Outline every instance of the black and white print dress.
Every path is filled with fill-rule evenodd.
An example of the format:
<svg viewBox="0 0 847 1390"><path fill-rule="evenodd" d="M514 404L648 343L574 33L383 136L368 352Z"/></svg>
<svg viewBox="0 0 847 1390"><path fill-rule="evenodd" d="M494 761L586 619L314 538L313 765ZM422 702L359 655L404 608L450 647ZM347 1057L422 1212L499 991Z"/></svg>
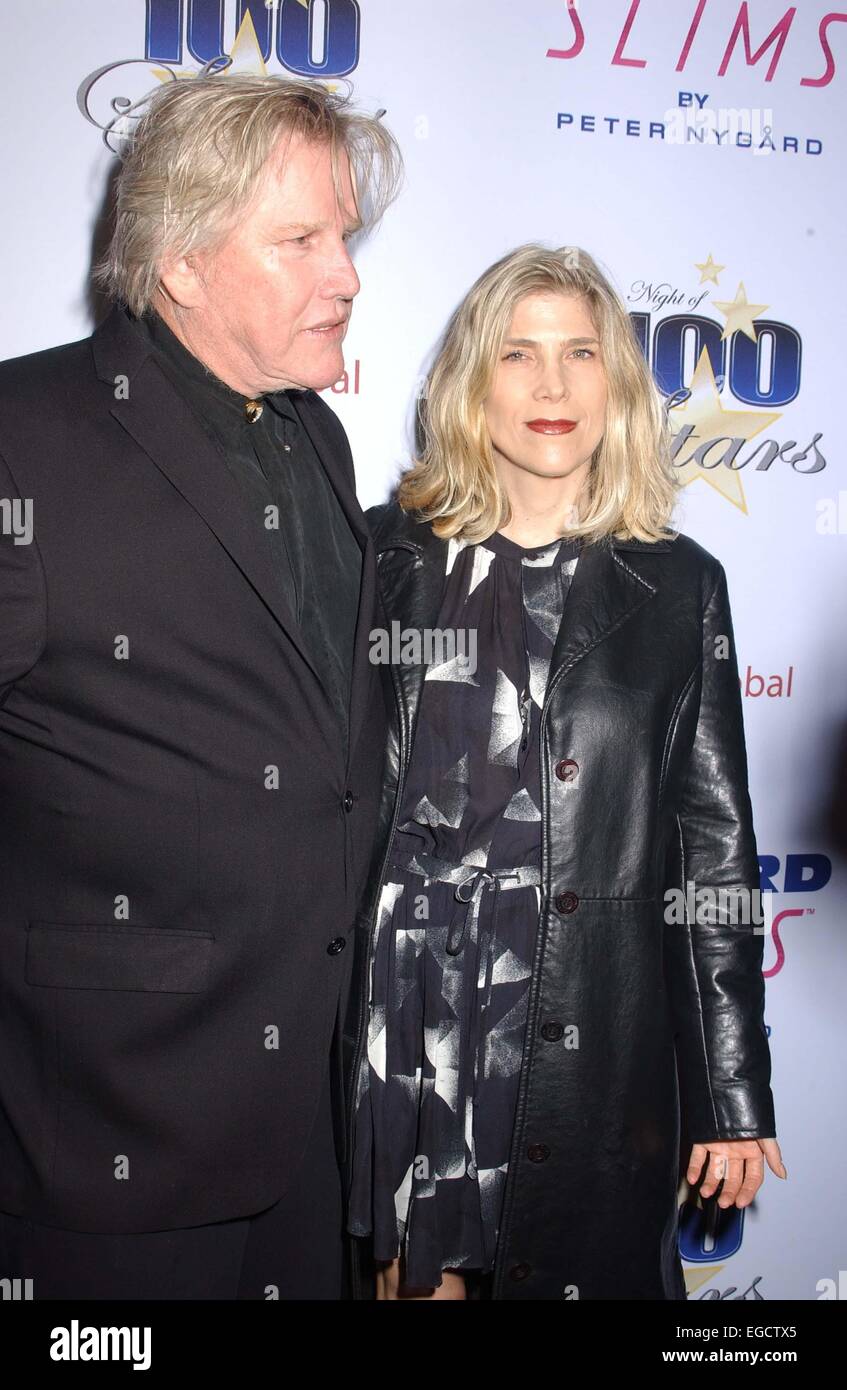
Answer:
<svg viewBox="0 0 847 1390"><path fill-rule="evenodd" d="M369 967L370 992L367 1048L356 1083L354 1157L347 1229L358 1236L373 1233L376 1260L403 1258L405 1284L426 1289L440 1285L443 1269L491 1270L494 1262L520 1073L533 951L539 917L541 849L539 727L550 662L579 549L579 540L564 539L541 548L525 549L497 532L481 544L448 541L447 578L437 629L456 633L456 655L428 667L403 799L378 909Z"/></svg>

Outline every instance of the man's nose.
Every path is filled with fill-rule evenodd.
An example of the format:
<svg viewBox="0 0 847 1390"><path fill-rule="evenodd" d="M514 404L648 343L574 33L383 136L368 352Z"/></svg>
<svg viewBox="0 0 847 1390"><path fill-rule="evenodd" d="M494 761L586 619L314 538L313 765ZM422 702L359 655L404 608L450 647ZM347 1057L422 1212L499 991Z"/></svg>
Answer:
<svg viewBox="0 0 847 1390"><path fill-rule="evenodd" d="M331 286L331 291L336 297L348 299L352 299L360 291L361 283L346 245L343 242L328 279Z"/></svg>

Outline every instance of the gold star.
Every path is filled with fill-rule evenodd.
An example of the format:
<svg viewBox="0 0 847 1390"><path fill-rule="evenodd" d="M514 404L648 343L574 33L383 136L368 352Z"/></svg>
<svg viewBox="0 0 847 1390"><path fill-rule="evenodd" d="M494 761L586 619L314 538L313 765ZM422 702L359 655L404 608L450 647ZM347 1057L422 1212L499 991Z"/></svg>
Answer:
<svg viewBox="0 0 847 1390"><path fill-rule="evenodd" d="M220 75L228 76L234 73L240 73L256 76L268 76L252 17L249 10L245 13L229 56L231 61L225 70L221 71ZM179 78L197 76L196 70L178 71L166 69L152 69L160 81L164 82Z"/></svg>
<svg viewBox="0 0 847 1390"><path fill-rule="evenodd" d="M720 494L746 514L747 510L739 469L731 466L740 451L741 445L781 418L781 413L764 411L732 411L723 409L707 349L703 348L691 380L689 397L683 404L671 408L668 416L671 427L676 433L690 426L679 451L687 456L700 449L702 461L691 457L676 470L685 486L699 478L715 488Z"/></svg>
<svg viewBox="0 0 847 1390"><path fill-rule="evenodd" d="M721 340L729 338L735 331L743 331L755 344L757 340L753 320L771 306L764 304L753 304L748 302L743 282L738 287L734 301L728 302L713 301L714 307L726 315L727 321Z"/></svg>
<svg viewBox="0 0 847 1390"><path fill-rule="evenodd" d="M687 1293L691 1295L701 1286L717 1276L724 1267L723 1263L716 1265L696 1265L684 1269L684 1277Z"/></svg>
<svg viewBox="0 0 847 1390"><path fill-rule="evenodd" d="M710 280L716 285L718 284L718 274L727 267L715 263L710 252L707 261L701 264L695 263L695 268L701 272L699 284L702 284Z"/></svg>

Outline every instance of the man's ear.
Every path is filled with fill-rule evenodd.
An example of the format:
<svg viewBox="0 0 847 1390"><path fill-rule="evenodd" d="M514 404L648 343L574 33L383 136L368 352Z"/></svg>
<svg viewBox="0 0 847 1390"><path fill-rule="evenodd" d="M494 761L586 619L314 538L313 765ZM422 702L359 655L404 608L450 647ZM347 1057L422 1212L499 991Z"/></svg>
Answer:
<svg viewBox="0 0 847 1390"><path fill-rule="evenodd" d="M201 305L205 298L205 279L200 257L194 255L187 257L177 257L164 263L160 270L160 290L177 305L183 308L195 308Z"/></svg>

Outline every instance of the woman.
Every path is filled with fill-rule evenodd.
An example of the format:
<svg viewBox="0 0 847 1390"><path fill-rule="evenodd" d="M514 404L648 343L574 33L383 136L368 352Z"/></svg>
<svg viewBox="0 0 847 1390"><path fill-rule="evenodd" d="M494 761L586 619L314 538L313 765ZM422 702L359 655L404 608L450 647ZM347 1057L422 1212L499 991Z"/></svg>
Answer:
<svg viewBox="0 0 847 1390"><path fill-rule="evenodd" d="M668 528L676 490L662 405L622 303L589 254L529 244L484 272L455 314L427 384L421 457L401 481L396 501L371 510L387 630L421 635L385 672L396 703L379 848L361 924L361 1001L352 1065L348 1227L356 1248L356 1296L368 1297L369 1256L374 1257L377 1298L685 1298L677 1235L680 1140L685 1146L688 1180L724 1206L749 1204L763 1179L764 1161L785 1177L775 1133L763 1007L762 936L755 931L758 876L735 652L724 570L701 546ZM736 890L735 911L719 897L712 913L676 910L687 886ZM450 644L426 664L426 635Z"/></svg>

